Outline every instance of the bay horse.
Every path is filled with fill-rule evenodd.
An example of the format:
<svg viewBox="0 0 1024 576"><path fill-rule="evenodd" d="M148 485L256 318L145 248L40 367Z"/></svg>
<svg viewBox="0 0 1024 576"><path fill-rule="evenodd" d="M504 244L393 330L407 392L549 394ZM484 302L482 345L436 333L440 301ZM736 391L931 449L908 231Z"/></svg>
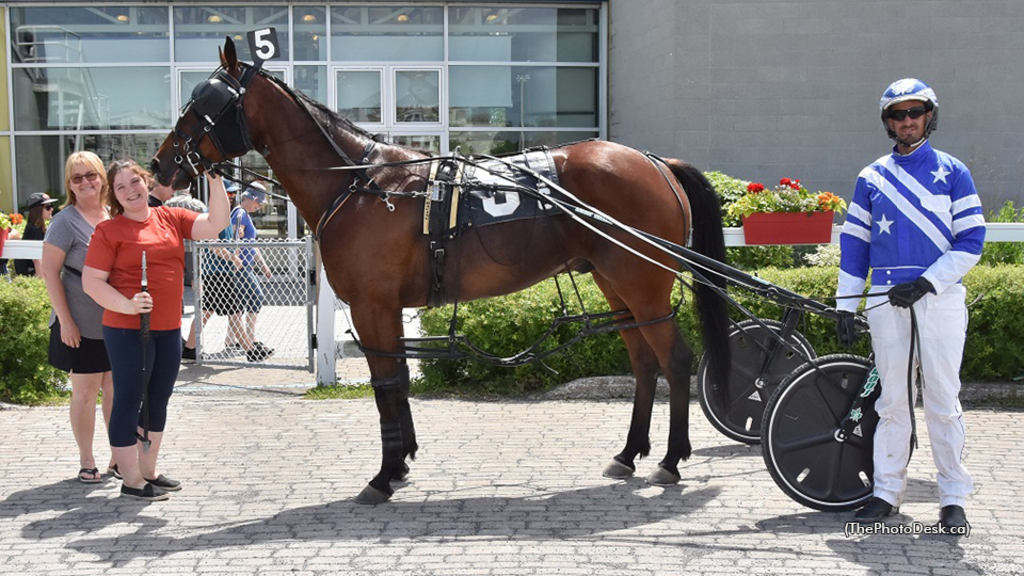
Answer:
<svg viewBox="0 0 1024 576"><path fill-rule="evenodd" d="M402 308L426 306L431 281L427 239L422 232L424 198L399 193L424 190L429 177L427 163L395 164L429 157L426 152L376 141L370 134L252 65L239 62L234 44L229 37L220 53L221 68L193 93L193 98L150 163L159 183L185 189L204 170L254 149L263 155L306 222L317 223L316 234L327 278L337 296L350 304L353 323L366 350L398 355L403 352ZM670 387L670 427L667 452L647 481L662 485L679 482L678 462L689 458L688 406L693 353L673 321L670 297L677 275L638 257L563 214L535 220L509 222L469 230L449 242L444 264L447 295L460 302L515 292L566 270L589 270L613 310L627 310L639 326L621 330L636 380L632 417L624 448L604 471L605 476L623 479L635 474L635 459L650 452L649 431L658 371L664 374ZM677 160L659 161L632 148L604 141L586 141L551 149L560 185L588 205L659 238L685 245L693 229L692 246L699 253L723 262L724 242L719 202L711 185L695 167ZM392 481L404 480L418 448L409 400L409 374L404 358L370 353L366 356L380 421L383 455L380 471L355 499L361 504L386 502L393 494ZM726 302L708 286L698 283L695 289L704 340L716 382L726 382L728 359ZM613 227L601 225L608 235L674 270L680 266L673 259ZM338 170L339 162L349 167L369 166L364 169ZM372 191L399 192L389 197Z"/></svg>

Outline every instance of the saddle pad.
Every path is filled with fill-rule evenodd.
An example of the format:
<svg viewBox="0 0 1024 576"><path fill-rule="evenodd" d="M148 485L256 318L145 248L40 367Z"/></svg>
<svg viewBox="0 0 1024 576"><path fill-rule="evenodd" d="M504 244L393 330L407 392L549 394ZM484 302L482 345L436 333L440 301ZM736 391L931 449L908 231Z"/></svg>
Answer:
<svg viewBox="0 0 1024 576"><path fill-rule="evenodd" d="M536 190L543 194L554 194L548 186L533 175L508 165L521 166L541 175L554 183L559 184L557 173L549 149L540 149L504 157L500 160L485 160L466 165L460 185L464 203L458 217L458 228L462 229L467 225L478 227L513 221L561 214L551 204L539 202L534 196L510 190L516 187Z"/></svg>

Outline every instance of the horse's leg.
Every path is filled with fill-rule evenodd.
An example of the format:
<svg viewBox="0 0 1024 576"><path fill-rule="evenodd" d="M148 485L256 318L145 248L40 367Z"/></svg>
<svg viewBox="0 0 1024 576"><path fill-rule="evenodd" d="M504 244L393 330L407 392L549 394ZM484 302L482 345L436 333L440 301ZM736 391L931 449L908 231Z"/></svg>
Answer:
<svg viewBox="0 0 1024 576"><path fill-rule="evenodd" d="M678 468L679 461L688 459L691 453L688 431L688 425L690 390L690 370L693 359L693 352L680 333L674 321L669 320L640 328L644 337L651 346L657 356L669 386L670 396L670 424L667 453L656 469L647 479L650 484L659 485L670 485L678 483L680 479Z"/></svg>
<svg viewBox="0 0 1024 576"><path fill-rule="evenodd" d="M411 460L415 460L415 456L418 449L410 403L409 404L410 382L408 367L405 359L400 359L399 364L399 373L402 379L399 391L399 413L402 438L402 472L395 476L392 480L405 481L410 467L404 462L407 457Z"/></svg>
<svg viewBox="0 0 1024 576"><path fill-rule="evenodd" d="M688 433L688 424L690 389L690 369L694 355L672 318L643 326L638 329L650 352L642 357L653 355L656 363L668 382L670 394L670 426L667 453L655 472L648 478L648 482L659 485L674 484L679 481L678 462L689 458L691 451ZM617 295L638 322L650 322L667 316L671 310L670 296L674 283L674 278L655 275L645 274L643 269L634 270L620 262L604 268L595 280L603 275L606 295L610 292ZM638 373L638 399L643 384ZM638 401L634 408L634 417L641 406ZM649 385L653 397L654 381ZM651 409L648 403L648 422Z"/></svg>
<svg viewBox="0 0 1024 576"><path fill-rule="evenodd" d="M658 359L637 328L620 331L621 336L627 348L636 383L632 415L625 447L602 472L605 477L617 479L627 479L635 473L635 461L636 456L645 457L650 453L649 433L657 380ZM595 271L592 275L605 296L612 310L621 310L626 308L625 304L609 285L607 281Z"/></svg>
<svg viewBox="0 0 1024 576"><path fill-rule="evenodd" d="M390 485L391 481L403 479L408 471L404 457L415 453L417 448L408 399L409 389L409 373L404 359L374 355L368 351L367 360L371 374L371 383L380 420L383 457L380 471L356 498L358 504L376 504L386 502L394 492ZM353 303L352 310L353 322L365 348L372 351L395 353L401 350L399 339L402 335L401 309L393 305L381 305Z"/></svg>

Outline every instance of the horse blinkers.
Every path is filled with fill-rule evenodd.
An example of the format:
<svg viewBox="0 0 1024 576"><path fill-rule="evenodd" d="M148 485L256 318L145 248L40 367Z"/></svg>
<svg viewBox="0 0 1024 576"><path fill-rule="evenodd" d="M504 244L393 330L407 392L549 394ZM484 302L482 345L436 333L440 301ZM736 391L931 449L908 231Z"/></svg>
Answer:
<svg viewBox="0 0 1024 576"><path fill-rule="evenodd" d="M195 86L190 100L180 118L185 118L191 113L198 121L201 131L196 130L190 134L183 133L179 125L175 130L175 146L179 148L175 157L175 163L189 169L195 176L199 174L198 164L208 169L214 164L245 153L253 149L242 105L242 100L246 91L245 87L256 73L248 73L253 68L247 68L240 83L221 69L205 81ZM208 136L221 157L217 162L202 155L199 150L202 140Z"/></svg>

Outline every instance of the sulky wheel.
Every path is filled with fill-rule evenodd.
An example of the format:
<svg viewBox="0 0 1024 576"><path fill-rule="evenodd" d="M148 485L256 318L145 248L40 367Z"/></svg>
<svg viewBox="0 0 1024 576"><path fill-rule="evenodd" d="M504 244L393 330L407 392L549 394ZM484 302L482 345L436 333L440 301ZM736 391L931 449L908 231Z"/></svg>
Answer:
<svg viewBox="0 0 1024 576"><path fill-rule="evenodd" d="M708 361L706 354L702 359L697 372L697 385L699 402L707 418L715 428L731 439L750 444L760 443L763 410L778 384L795 368L816 357L813 348L803 335L794 331L787 341L801 351L802 355L782 345L777 345L774 357L762 374L767 350L774 340L765 329L752 320L744 320L735 326L729 337L731 364L729 379L730 406L726 407L721 404L711 388L712 383L707 375ZM781 332L783 323L773 320L761 320L767 327L777 333Z"/></svg>
<svg viewBox="0 0 1024 576"><path fill-rule="evenodd" d="M794 370L779 386L766 406L762 428L762 451L766 465L777 485L789 496L801 504L822 511L840 511L853 509L863 504L872 495L872 440L878 417L874 409L880 386L870 389L854 419L856 425L845 439L841 441L840 425L861 394L862 386L873 369L873 363L862 357L845 354L836 354L818 358Z"/></svg>

